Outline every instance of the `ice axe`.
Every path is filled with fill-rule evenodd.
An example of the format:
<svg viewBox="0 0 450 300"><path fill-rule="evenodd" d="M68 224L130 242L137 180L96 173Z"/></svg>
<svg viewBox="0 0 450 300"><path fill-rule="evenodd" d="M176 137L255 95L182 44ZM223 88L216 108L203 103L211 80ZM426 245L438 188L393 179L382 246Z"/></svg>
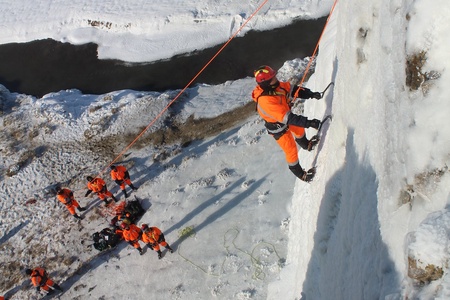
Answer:
<svg viewBox="0 0 450 300"><path fill-rule="evenodd" d="M334 87L334 82L330 82L322 92L320 92L321 97L322 99L325 93L329 88L332 84Z"/></svg>

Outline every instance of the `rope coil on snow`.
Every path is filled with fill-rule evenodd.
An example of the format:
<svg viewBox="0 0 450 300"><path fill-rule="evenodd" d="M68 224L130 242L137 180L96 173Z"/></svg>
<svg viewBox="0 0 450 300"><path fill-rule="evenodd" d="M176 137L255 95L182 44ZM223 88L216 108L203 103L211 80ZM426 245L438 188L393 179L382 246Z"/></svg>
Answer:
<svg viewBox="0 0 450 300"><path fill-rule="evenodd" d="M221 263L221 267L219 273L213 273L198 264L197 264L185 256L181 252L181 244L178 248L177 253L186 261L204 273L211 276L218 277L225 272L225 265L227 258L232 255L231 251L229 250L230 246L227 246L227 236L229 232L234 232L234 236L231 240L231 243L235 249L244 254L250 257L251 263L255 270L253 273L252 278L256 280L264 280L267 274L263 271L264 267L260 259L254 255L259 246L264 245L270 246L276 256L278 260L278 267L281 268L279 263L283 261L279 255L276 249L274 244L262 241L256 244L253 248L251 252L249 253L237 246L235 242L240 232L237 228L231 228L224 233L223 240L223 245L226 250L227 254ZM195 237L195 231L192 226L183 229L179 231L180 238Z"/></svg>

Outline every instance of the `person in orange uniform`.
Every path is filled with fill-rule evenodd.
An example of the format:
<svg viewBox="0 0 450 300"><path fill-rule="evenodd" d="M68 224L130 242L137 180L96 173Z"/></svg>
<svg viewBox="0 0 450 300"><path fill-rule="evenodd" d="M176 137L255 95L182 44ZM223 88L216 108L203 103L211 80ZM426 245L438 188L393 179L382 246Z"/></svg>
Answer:
<svg viewBox="0 0 450 300"><path fill-rule="evenodd" d="M86 198L91 192L92 192L96 193L101 200L104 201L106 205L110 204L111 201L107 201L107 197L111 197L114 201L115 202L117 202L117 200L111 192L107 190L106 184L104 180L100 178L94 178L90 176L87 176L88 185L87 183L88 190L85 195Z"/></svg>
<svg viewBox="0 0 450 300"><path fill-rule="evenodd" d="M80 207L79 203L75 199L73 193L70 189L64 188L62 188L58 186L56 189L57 194L57 198L60 202L64 204L69 211L71 215L78 219L82 219L82 217L78 215L75 211L76 208L80 211L85 211L85 207Z"/></svg>
<svg viewBox="0 0 450 300"><path fill-rule="evenodd" d="M298 91L298 97L303 99L310 98L320 99L322 97L320 92L313 92L309 89L297 86L291 90L291 84L288 82L281 82L277 79L275 70L268 66L262 66L254 71L254 74L257 84L252 93L252 98L256 102L259 115L264 119L266 129L275 139L284 152L289 168L293 174L302 180L308 182L312 180L314 176L314 168L306 171L300 166L298 155L298 151L296 143L302 148L306 150L311 151L318 142L318 138L309 140L306 136L305 132L305 128L313 128L318 129L320 125L320 120L316 119L309 120L308 118L291 112L292 99Z"/></svg>
<svg viewBox="0 0 450 300"><path fill-rule="evenodd" d="M158 253L158 258L161 259L162 257L162 253L160 249L159 245L163 246L171 252L169 253L173 253L173 250L165 240L164 234L163 234L159 228L155 227L150 227L149 228L147 224L142 224L141 227L143 233L142 234L142 241L147 244L148 247Z"/></svg>
<svg viewBox="0 0 450 300"><path fill-rule="evenodd" d="M141 238L142 233L141 229L134 224L130 224L130 223L126 218L121 224L122 231L122 235L125 241L126 241L135 248L139 251L140 255L142 255L143 251L141 247L140 246L139 241Z"/></svg>
<svg viewBox="0 0 450 300"><path fill-rule="evenodd" d="M49 294L53 293L55 289L61 291L62 291L61 287L50 279L45 269L40 267L36 267L38 268L30 269L25 269L25 273L30 276L32 283L36 288L39 293L42 289L45 293Z"/></svg>
<svg viewBox="0 0 450 300"><path fill-rule="evenodd" d="M137 190L137 189L131 182L129 173L125 167L121 165L115 166L116 165L112 165L110 166L111 170L110 174L112 179L113 180L119 185L121 190L126 198L128 198L128 195L126 191L125 184L127 184L133 190Z"/></svg>

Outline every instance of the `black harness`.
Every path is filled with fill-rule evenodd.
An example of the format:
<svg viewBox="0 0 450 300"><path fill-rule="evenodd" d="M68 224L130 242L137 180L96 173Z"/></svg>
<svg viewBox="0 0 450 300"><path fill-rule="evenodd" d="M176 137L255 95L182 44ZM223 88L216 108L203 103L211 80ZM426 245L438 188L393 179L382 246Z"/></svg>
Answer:
<svg viewBox="0 0 450 300"><path fill-rule="evenodd" d="M287 124L285 124L278 122L271 122L265 121L265 126L269 134L271 135L277 140L280 138L288 131L289 127ZM279 96L283 95L286 96L288 95L288 91L282 87L279 88L284 91L284 94L280 93L275 90L265 90L257 97L255 110L257 111L258 103L260 97L265 96Z"/></svg>
<svg viewBox="0 0 450 300"><path fill-rule="evenodd" d="M48 276L45 270L43 275L40 275L38 271L36 270L33 271L34 274L31 275L31 277L39 277L41 278L41 282L40 286L42 287L46 285L46 283L48 280Z"/></svg>

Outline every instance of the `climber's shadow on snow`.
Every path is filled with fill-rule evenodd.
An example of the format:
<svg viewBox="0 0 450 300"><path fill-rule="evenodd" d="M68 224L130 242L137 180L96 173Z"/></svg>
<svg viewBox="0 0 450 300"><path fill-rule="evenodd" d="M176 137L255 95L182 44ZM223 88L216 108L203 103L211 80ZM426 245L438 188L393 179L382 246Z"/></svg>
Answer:
<svg viewBox="0 0 450 300"><path fill-rule="evenodd" d="M232 209L235 208L250 195L258 189L264 181L267 175L254 182L244 191L236 194L236 196L229 200L215 212L210 215L201 223L195 226L194 231L198 232L224 215ZM180 230L204 210L218 201L226 195L233 194L233 190L240 187L245 181L246 177L241 177L220 193L202 203L190 212L185 215L185 217L171 227L165 230L164 234L167 236L175 230ZM188 237L182 236L175 241L170 243L171 247L175 250L179 247L179 245Z"/></svg>
<svg viewBox="0 0 450 300"><path fill-rule="evenodd" d="M371 165L369 155L365 153L357 153L354 142L354 130L350 129L347 136L346 146L345 165L334 174L326 184L325 191L319 208L312 252L302 289L301 300L312 299L317 295L334 295L334 299L380 299L393 292L392 283L401 281L396 272L394 263L390 257L388 249L381 236L378 209L378 203L386 199L378 199L378 178ZM317 278L321 278L321 283L317 282ZM302 237L298 236L299 244Z"/></svg>
<svg viewBox="0 0 450 300"><path fill-rule="evenodd" d="M18 225L12 229L10 231L0 238L0 245L6 242L12 237L16 234L23 228L31 222L28 220L26 220Z"/></svg>
<svg viewBox="0 0 450 300"><path fill-rule="evenodd" d="M194 157L206 152L210 146L220 141L225 141L236 133L241 128L237 127L220 134L210 140L206 141L203 139L192 141L188 146L181 149L180 153L167 160L164 157L159 160L155 160L148 168L144 168L136 172L136 168L130 169L130 174L131 180L136 187L140 187L146 182L158 177L162 173L169 167L179 167L185 159L190 156ZM140 164L144 165L148 158L145 158L141 161L136 161L136 165ZM171 156L170 152L167 157Z"/></svg>
<svg viewBox="0 0 450 300"><path fill-rule="evenodd" d="M80 214L83 217L90 214L95 208L100 208L105 205L101 203L104 203L104 201L99 199L94 193L93 197L94 196L92 200L91 198L87 204L84 200L84 202L85 204L80 203L80 207L81 206L87 209ZM110 198L109 200L111 200Z"/></svg>
<svg viewBox="0 0 450 300"><path fill-rule="evenodd" d="M127 242L121 241L116 247L110 250L106 250L98 253L95 257L87 261L84 261L80 267L76 271L71 274L69 274L66 272L59 275L59 277L64 278L68 277L64 282L60 282L59 284L63 290L62 294L49 295L44 298L47 299L59 298L65 291L69 291L79 280L82 277L93 270L99 267L103 264L108 262L111 258L115 260L121 251L129 246Z"/></svg>

